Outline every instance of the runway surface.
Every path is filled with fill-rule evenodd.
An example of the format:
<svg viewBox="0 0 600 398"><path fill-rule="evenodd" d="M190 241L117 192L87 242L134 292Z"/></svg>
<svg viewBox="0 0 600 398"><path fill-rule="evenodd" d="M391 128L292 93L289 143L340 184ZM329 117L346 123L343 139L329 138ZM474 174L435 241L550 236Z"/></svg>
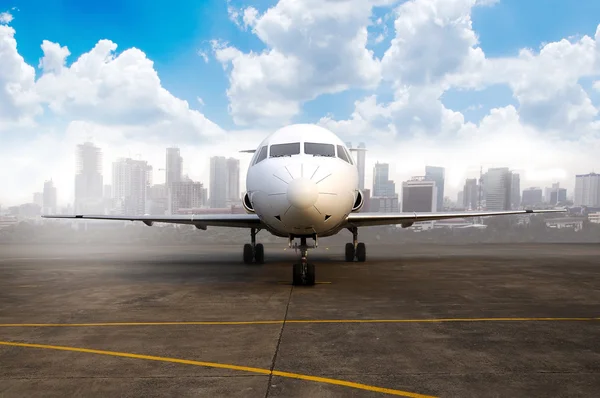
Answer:
<svg viewBox="0 0 600 398"><path fill-rule="evenodd" d="M293 251L280 244L266 246L266 265L244 265L241 260L241 246L182 247L155 247L0 246L0 397L126 396L325 397L351 396L464 397L590 397L600 392L600 244L544 244L449 246L421 245L399 246L367 244L367 263L343 263L343 247L322 245L311 253L311 261L317 264L317 285L313 287L291 287Z"/></svg>

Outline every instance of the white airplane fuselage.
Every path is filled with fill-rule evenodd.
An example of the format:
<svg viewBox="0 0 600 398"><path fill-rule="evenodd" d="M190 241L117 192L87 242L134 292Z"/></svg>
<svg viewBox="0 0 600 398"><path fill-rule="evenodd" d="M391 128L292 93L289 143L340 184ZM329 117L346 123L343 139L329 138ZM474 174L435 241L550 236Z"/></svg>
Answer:
<svg viewBox="0 0 600 398"><path fill-rule="evenodd" d="M269 231L276 236L287 237L317 236L322 237L333 235L340 231L347 215L353 211L358 211L362 205L362 194L358 189L358 171L353 159L345 144L333 133L319 126L298 124L282 128L265 139L258 147L248 169L246 184L247 192L243 198L245 210L250 213L256 213Z"/></svg>

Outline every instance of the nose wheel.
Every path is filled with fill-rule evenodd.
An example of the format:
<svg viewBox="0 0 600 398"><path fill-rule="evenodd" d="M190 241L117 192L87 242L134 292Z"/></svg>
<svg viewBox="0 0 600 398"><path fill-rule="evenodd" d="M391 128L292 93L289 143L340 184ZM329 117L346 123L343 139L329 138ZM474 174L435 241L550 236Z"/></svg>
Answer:
<svg viewBox="0 0 600 398"><path fill-rule="evenodd" d="M243 253L243 260L245 264L250 264L254 262L258 264L264 263L264 246L260 243L256 244L256 235L258 231L252 227L251 232L251 243L244 244Z"/></svg>
<svg viewBox="0 0 600 398"><path fill-rule="evenodd" d="M353 233L353 242L345 244L345 262L353 262L355 258L359 262L366 262L366 245L362 242L358 242L358 229L355 227L349 230Z"/></svg>
<svg viewBox="0 0 600 398"><path fill-rule="evenodd" d="M297 251L300 250L300 262L293 264L293 285L297 285L312 286L315 284L315 265L308 262L307 258L308 254L308 247L306 243L306 238L302 236L300 245L295 247Z"/></svg>

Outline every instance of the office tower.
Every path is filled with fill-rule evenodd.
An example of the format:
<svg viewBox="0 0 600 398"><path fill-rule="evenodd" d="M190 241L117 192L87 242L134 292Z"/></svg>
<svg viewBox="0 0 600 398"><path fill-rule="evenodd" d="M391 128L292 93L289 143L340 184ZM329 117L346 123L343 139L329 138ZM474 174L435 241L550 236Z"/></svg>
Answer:
<svg viewBox="0 0 600 398"><path fill-rule="evenodd" d="M536 205L541 204L543 200L542 195L542 188L532 187L523 191L522 202L522 206L526 207L527 206L532 206Z"/></svg>
<svg viewBox="0 0 600 398"><path fill-rule="evenodd" d="M374 167L373 182L373 197L392 197L396 195L395 189L395 185L394 181L389 180L389 164L385 163L380 163L378 161Z"/></svg>
<svg viewBox="0 0 600 398"><path fill-rule="evenodd" d="M462 204L465 209L470 210L478 210L479 194L479 188L477 183L477 179L473 178L474 179L466 179L465 184L463 190L463 202Z"/></svg>
<svg viewBox="0 0 600 398"><path fill-rule="evenodd" d="M600 206L600 174L592 173L588 173L590 174L576 175L576 179L574 201L574 206L581 206L596 207Z"/></svg>
<svg viewBox="0 0 600 398"><path fill-rule="evenodd" d="M492 211L496 211L511 210L511 201L512 189L511 191L512 174L507 167L501 168L490 168L483 177L484 183L485 198L486 204L486 209Z"/></svg>
<svg viewBox="0 0 600 398"><path fill-rule="evenodd" d="M459 191L457 195L457 207L459 208L464 207L464 191Z"/></svg>
<svg viewBox="0 0 600 398"><path fill-rule="evenodd" d="M90 142L86 142L77 146L75 186L75 200L74 207L76 212L81 213L97 213L103 211L103 187L102 164L102 154L100 149Z"/></svg>
<svg viewBox="0 0 600 398"><path fill-rule="evenodd" d="M442 167L426 166L425 171L425 179L436 182L437 195L436 211L440 211L443 209L444 191L445 169Z"/></svg>
<svg viewBox="0 0 600 398"><path fill-rule="evenodd" d="M174 214L183 209L196 209L205 206L206 202L206 190L202 183L187 179L184 181L177 182L172 184L172 196L173 200L171 206L171 212Z"/></svg>
<svg viewBox="0 0 600 398"><path fill-rule="evenodd" d="M566 202L566 189L560 188L559 183L553 183L551 188L546 188L545 193L546 193L545 197L545 201L550 204L555 205L562 202L562 203Z"/></svg>
<svg viewBox="0 0 600 398"><path fill-rule="evenodd" d="M402 212L437 212L438 197L437 199L438 190L435 181L430 180L423 176L424 177L413 177L411 180L403 182L402 189Z"/></svg>
<svg viewBox="0 0 600 398"><path fill-rule="evenodd" d="M182 176L183 160L180 154L180 149L176 147L166 148L166 175L165 180L167 188L169 188L173 182L177 182L181 181Z"/></svg>
<svg viewBox="0 0 600 398"><path fill-rule="evenodd" d="M240 163L239 159L229 158L227 161L227 190L226 195L227 201L229 205L236 204L241 201L240 188Z"/></svg>
<svg viewBox="0 0 600 398"><path fill-rule="evenodd" d="M149 183L151 177L152 167L145 161L126 158L122 158L113 163L112 174L112 196L116 201L119 214L136 215L142 215L146 213L146 202Z"/></svg>
<svg viewBox="0 0 600 398"><path fill-rule="evenodd" d="M210 208L223 208L227 206L228 175L227 160L225 157L220 156L216 156L210 158L210 187L209 191L210 197Z"/></svg>
<svg viewBox="0 0 600 398"><path fill-rule="evenodd" d="M512 173L511 185L510 190L511 188L511 209L518 209L521 203L520 180L520 175L517 173Z"/></svg>
<svg viewBox="0 0 600 398"><path fill-rule="evenodd" d="M57 198L56 189L54 185L52 180L48 180L50 181L45 181L43 191L43 199L42 214L56 214L57 206Z"/></svg>
<svg viewBox="0 0 600 398"><path fill-rule="evenodd" d="M356 156L356 162L358 170L359 182L359 189L364 192L365 186L365 182L366 160L366 148L365 143L361 142L356 150L357 155Z"/></svg>

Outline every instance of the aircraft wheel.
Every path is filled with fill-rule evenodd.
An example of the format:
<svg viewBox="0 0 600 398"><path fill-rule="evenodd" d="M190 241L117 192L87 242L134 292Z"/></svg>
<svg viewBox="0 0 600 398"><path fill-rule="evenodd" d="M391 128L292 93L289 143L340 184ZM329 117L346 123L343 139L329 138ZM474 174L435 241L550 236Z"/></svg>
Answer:
<svg viewBox="0 0 600 398"><path fill-rule="evenodd" d="M295 263L297 264L293 264L293 285L298 286L298 285L302 285L302 264L301 264Z"/></svg>
<svg viewBox="0 0 600 398"><path fill-rule="evenodd" d="M264 248L263 244L259 243L260 244L256 244L254 254L254 258L256 262L257 263L261 264L264 263Z"/></svg>
<svg viewBox="0 0 600 398"><path fill-rule="evenodd" d="M361 242L357 244L356 253L357 260L360 262L365 262L366 260L366 245L362 242Z"/></svg>
<svg viewBox="0 0 600 398"><path fill-rule="evenodd" d="M254 252L251 244L247 243L248 244L244 244L243 253L243 260L245 264L249 264L253 262Z"/></svg>
<svg viewBox="0 0 600 398"><path fill-rule="evenodd" d="M345 260L346 262L350 262L354 261L355 255L355 249L353 243L346 243L345 248Z"/></svg>
<svg viewBox="0 0 600 398"><path fill-rule="evenodd" d="M307 264L307 270L306 281L306 285L311 286L313 286L315 283L315 265L313 264Z"/></svg>

